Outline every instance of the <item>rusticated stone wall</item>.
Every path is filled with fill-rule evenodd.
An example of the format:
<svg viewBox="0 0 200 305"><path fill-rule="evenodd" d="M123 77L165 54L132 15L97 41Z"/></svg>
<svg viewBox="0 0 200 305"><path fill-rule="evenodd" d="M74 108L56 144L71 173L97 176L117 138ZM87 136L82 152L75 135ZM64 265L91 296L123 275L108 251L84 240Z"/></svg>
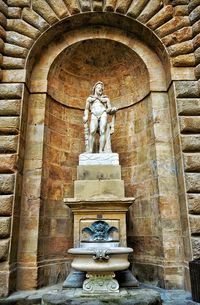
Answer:
<svg viewBox="0 0 200 305"><path fill-rule="evenodd" d="M199 119L200 115L199 110L200 101L199 97L200 57L200 2L196 0L139 0L105 0L56 0L0 0L0 81L0 199L0 294L5 295L16 288L16 281L22 289L25 282L22 271L25 263L32 271L29 284L26 288L33 288L44 284L38 282L37 262L39 231L36 235L38 224L42 224L42 214L40 209L42 205L41 192L41 178L35 182L35 177L42 177L44 167L43 148L42 143L48 146L44 130L49 129L51 125L45 126L45 112L47 79L41 77L48 73L49 69L40 71L32 76L32 84L30 80L31 72L41 55L48 48L48 44L51 40L55 41L54 49L48 51L50 61L50 51L56 52L56 46L59 42L59 35L64 31L72 30L75 26L77 38L82 24L97 26L96 31L100 33L99 25L111 26L114 34L116 28L124 29L131 32L134 28L138 37L157 53L166 70L167 86L169 87L170 115L172 130L173 151L176 171L181 224L183 243L184 254L182 260L187 270L188 259L199 257L200 243L200 208L199 164L200 154ZM27 98L32 89L37 99L37 93L43 95L42 110L35 109L33 100ZM169 247L173 248L167 238L172 232L163 233L163 248L165 253L171 253ZM176 286L170 275L174 265L171 261L171 269L166 275L163 286ZM164 217L160 224L162 230L169 225ZM163 214L169 209L170 203L162 202L167 208L161 207ZM26 130L32 130L32 137L25 140ZM172 214L179 220L179 211L175 212L176 202ZM31 120L30 113L38 112L40 115ZM34 173L30 164L35 158ZM162 168L164 161L160 160L157 164ZM121 41L123 42L125 35L121 33ZM137 191L133 188L131 194L135 195ZM158 124L160 119L159 118L152 124ZM160 40L160 45L156 39L156 35ZM27 109L29 109L29 118L27 118ZM151 101L155 98L152 93ZM38 144L38 135L41 140ZM125 176L125 167L122 172ZM15 280L18 272L18 281ZM42 275L40 279L46 276Z"/></svg>

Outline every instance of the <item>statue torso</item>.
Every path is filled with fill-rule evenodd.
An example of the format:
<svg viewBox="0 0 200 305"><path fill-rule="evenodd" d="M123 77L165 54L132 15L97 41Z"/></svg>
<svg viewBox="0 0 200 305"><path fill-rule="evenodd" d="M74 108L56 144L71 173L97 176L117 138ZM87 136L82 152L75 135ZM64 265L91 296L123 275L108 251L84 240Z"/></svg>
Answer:
<svg viewBox="0 0 200 305"><path fill-rule="evenodd" d="M106 113L107 105L107 96L95 97L97 96L90 96L90 109L91 113L95 115L95 116L99 118L105 111Z"/></svg>

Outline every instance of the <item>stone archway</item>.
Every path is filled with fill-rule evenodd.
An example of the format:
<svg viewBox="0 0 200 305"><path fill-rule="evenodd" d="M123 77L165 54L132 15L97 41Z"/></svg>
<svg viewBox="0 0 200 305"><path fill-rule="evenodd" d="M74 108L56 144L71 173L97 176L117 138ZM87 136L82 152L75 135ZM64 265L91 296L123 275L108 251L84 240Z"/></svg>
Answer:
<svg viewBox="0 0 200 305"><path fill-rule="evenodd" d="M62 205L63 192L62 185L68 188L68 196L72 196L72 188L75 171L76 160L68 150L67 135L62 129L72 130L70 136L74 141L81 129L81 116L85 97L88 93L85 87L89 88L90 82L95 79L90 76L87 82L82 79L79 83L84 89L75 99L71 100L70 94L66 97L70 90L76 90L77 81L65 90L60 90L69 79L69 71L61 74L61 69L65 57L71 60L74 53L73 48L80 51L84 44L90 45L105 42L112 51L119 55L123 51L125 55L125 75L132 77L125 90L130 89L131 85L139 86L138 79L144 82L144 86L137 95L129 93L129 100L124 104L123 95L115 96L115 91L123 87L123 82L119 80L119 88L109 89L110 94L119 104L120 109L118 131L115 138L119 145L116 149L121 151L122 169L126 187L127 195L134 195L138 197L134 208L129 213L129 244L136 249L133 261L134 270L140 279L144 278L155 281L162 286L175 287L183 287L184 277L184 254L177 183L173 145L173 135L171 131L170 106L167 92L169 88L170 76L167 57L159 58L161 51L165 54L165 50L155 36L152 40L159 51L157 56L155 51L134 34L129 33L123 29L105 26L110 17L101 19L98 14L95 26L95 16L91 17L91 27L85 27L84 22L88 20L88 16L82 16L83 27L73 29L69 27L69 31L63 31L63 24L58 25L55 33L61 32L59 38L48 41L52 34L47 32L43 39L36 43L27 61L27 69L31 71L28 83L30 90L26 144L22 202L20 226L20 241L18 251L19 264L18 275L18 289L39 287L62 279L68 271L70 260L66 253L72 242L71 219L68 211ZM137 71L137 78L133 78L128 65L131 55L134 63L132 69L140 67L142 71ZM123 127L124 133L128 132L128 136L123 136L120 129L126 119L130 128ZM135 23L134 31L138 32L141 28L141 24ZM125 29L130 27L129 21L123 18ZM62 160L58 159L59 146L62 147ZM76 124L67 122L69 116L76 121ZM75 63L81 68L81 61ZM79 98L79 105L73 102ZM33 63L33 53L37 61ZM118 72L122 68L119 64ZM77 150L81 151L81 144ZM173 97L170 104L174 103ZM130 151L126 153L128 146ZM65 70L70 68L69 64ZM149 273L152 277L148 278Z"/></svg>

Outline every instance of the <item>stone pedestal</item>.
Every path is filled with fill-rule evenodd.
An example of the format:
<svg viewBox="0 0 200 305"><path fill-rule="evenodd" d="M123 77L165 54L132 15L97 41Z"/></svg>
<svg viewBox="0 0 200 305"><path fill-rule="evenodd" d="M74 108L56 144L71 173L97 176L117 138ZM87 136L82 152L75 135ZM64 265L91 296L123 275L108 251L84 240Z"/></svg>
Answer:
<svg viewBox="0 0 200 305"><path fill-rule="evenodd" d="M84 281L83 286L83 290L87 293L99 294L106 293L114 293L119 292L119 285L118 281L114 279L116 277L115 276L114 272L108 272L96 273L88 272L86 276L88 278Z"/></svg>

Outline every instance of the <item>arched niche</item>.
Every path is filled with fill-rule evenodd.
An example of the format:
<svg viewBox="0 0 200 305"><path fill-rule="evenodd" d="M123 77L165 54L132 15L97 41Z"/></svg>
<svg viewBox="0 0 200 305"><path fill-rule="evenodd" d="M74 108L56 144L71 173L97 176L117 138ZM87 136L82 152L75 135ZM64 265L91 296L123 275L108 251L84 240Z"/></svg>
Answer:
<svg viewBox="0 0 200 305"><path fill-rule="evenodd" d="M27 85L30 90L24 172L24 189L33 179L38 191L37 197L32 189L24 190L21 210L28 210L31 204L32 209L28 214L24 213L21 217L21 228L20 237L24 242L19 245L19 263L24 267L18 271L18 278L32 269L33 287L45 285L62 280L70 269L70 258L67 254L67 249L72 246L73 233L71 229L72 218L70 212L63 204L63 197L73 197L73 182L76 177L76 167L78 163L78 156L84 149L84 138L82 124L82 118L85 100L94 82L100 79L105 82L106 92L119 109L117 116L116 130L113 139L113 150L119 153L127 196L136 196L136 201L129 214L128 229L128 243L134 248L133 267L139 279L151 279L163 286L175 273L178 277L178 287L183 287L183 255L178 196L176 177L169 171L163 171L163 162L170 168L174 167L174 154L172 142L171 123L168 95L167 93L170 71L166 69L168 63L164 48L157 38L148 39L149 45L137 36L146 37L147 29L138 23L134 34L127 17L120 26L117 22L119 17L113 19L113 27L108 27L109 15L105 18L97 14L96 25L94 16L88 19L88 14L81 16L74 29L71 22L55 25L55 32L58 36L52 35L51 30L44 35L44 40L35 44L26 64L29 72ZM171 219L171 215L165 215L162 204L169 205L169 201L174 212L173 219L177 224L177 231L169 237L165 227L165 221ZM167 256L173 242L176 242L180 249L180 254L174 253L170 258L175 266L173 272L168 277L166 270L170 270L171 262ZM29 220L34 222L30 233L23 231L24 224ZM36 154L31 150L34 145ZM151 44L156 41L154 49ZM100 48L95 53L95 48Z"/></svg>

